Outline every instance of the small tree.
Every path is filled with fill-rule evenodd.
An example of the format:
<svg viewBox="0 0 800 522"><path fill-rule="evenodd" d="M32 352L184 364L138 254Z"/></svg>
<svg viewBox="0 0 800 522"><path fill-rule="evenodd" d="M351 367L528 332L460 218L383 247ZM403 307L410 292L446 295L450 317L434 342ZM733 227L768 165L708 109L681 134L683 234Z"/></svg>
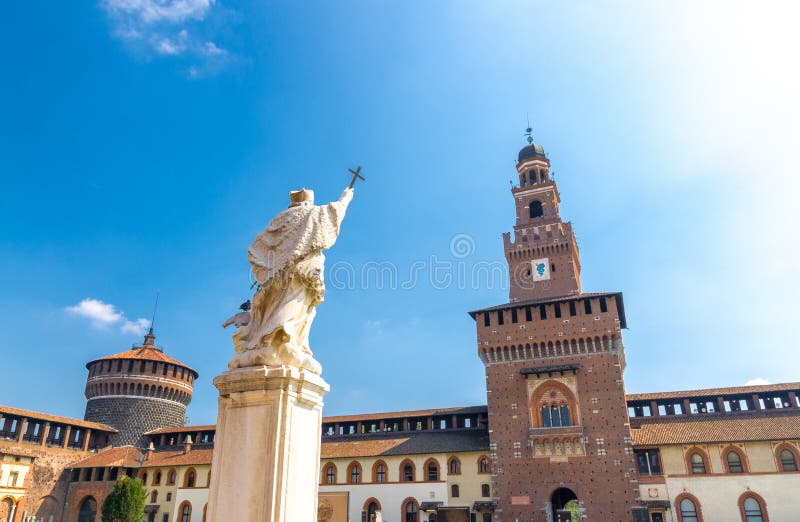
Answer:
<svg viewBox="0 0 800 522"><path fill-rule="evenodd" d="M116 481L114 490L107 496L103 503L102 510L102 522L139 522L144 515L146 492L140 479L131 479L127 476L124 476Z"/></svg>

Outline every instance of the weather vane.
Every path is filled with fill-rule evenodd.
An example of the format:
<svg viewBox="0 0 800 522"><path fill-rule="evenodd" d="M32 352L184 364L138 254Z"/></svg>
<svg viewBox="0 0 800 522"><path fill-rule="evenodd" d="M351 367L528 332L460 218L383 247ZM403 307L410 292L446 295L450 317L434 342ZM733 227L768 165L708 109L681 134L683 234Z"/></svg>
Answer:
<svg viewBox="0 0 800 522"><path fill-rule="evenodd" d="M526 114L527 122L527 126L525 134L528 144L532 144L533 140L532 135L532 129L530 125L529 115L528 117Z"/></svg>

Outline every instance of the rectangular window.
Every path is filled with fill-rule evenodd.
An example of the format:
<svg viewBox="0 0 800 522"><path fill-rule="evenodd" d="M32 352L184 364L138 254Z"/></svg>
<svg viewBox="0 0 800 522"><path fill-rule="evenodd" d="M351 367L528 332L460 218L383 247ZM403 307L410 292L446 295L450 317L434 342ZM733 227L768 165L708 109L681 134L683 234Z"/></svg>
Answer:
<svg viewBox="0 0 800 522"><path fill-rule="evenodd" d="M503 310L499 310L498 313L498 323L499 325L503 325L504 323L504 312Z"/></svg>
<svg viewBox="0 0 800 522"><path fill-rule="evenodd" d="M511 311L512 319L512 323L517 323L518 321L517 309L512 309Z"/></svg>
<svg viewBox="0 0 800 522"><path fill-rule="evenodd" d="M556 318L560 318L561 316L561 310L560 305L559 303L555 303L553 304L555 316Z"/></svg>
<svg viewBox="0 0 800 522"><path fill-rule="evenodd" d="M608 311L607 306L606 298L600 298L599 302L600 304L600 310L602 313L606 313Z"/></svg>
<svg viewBox="0 0 800 522"><path fill-rule="evenodd" d="M17 487L18 473L19 472L10 472L8 482L8 487Z"/></svg>
<svg viewBox="0 0 800 522"><path fill-rule="evenodd" d="M634 452L640 476L641 475L661 475L661 471L659 454L659 450L655 449L650 449L646 450L635 450Z"/></svg>
<svg viewBox="0 0 800 522"><path fill-rule="evenodd" d="M576 316L576 306L574 301L570 301L569 304L569 312L570 316Z"/></svg>
<svg viewBox="0 0 800 522"><path fill-rule="evenodd" d="M590 315L592 314L592 308L590 299L586 299L585 301L584 299L584 308L585 314Z"/></svg>
<svg viewBox="0 0 800 522"><path fill-rule="evenodd" d="M487 312L483 314L484 316L484 326L490 326L490 314Z"/></svg>
<svg viewBox="0 0 800 522"><path fill-rule="evenodd" d="M162 518L162 522L169 522L169 513L164 513Z"/></svg>
<svg viewBox="0 0 800 522"><path fill-rule="evenodd" d="M100 481L104 480L104 478L105 468L101 467L102 468L98 468L97 474L97 478L96 480Z"/></svg>
<svg viewBox="0 0 800 522"><path fill-rule="evenodd" d="M539 307L540 313L540 319L544 320L547 318L546 309L544 305L540 305Z"/></svg>
<svg viewBox="0 0 800 522"><path fill-rule="evenodd" d="M532 322L532 315L530 307L526 307L525 310L526 321L530 322L531 320Z"/></svg>

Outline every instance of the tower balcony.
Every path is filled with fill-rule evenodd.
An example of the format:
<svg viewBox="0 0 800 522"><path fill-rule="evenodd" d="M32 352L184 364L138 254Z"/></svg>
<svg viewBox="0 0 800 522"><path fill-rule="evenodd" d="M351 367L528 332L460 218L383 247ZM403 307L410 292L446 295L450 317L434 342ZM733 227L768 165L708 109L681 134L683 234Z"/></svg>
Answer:
<svg viewBox="0 0 800 522"><path fill-rule="evenodd" d="M584 433L584 428L579 425L574 426L565 426L541 428L529 428L529 439L533 441L537 440L568 437L583 437Z"/></svg>
<svg viewBox="0 0 800 522"><path fill-rule="evenodd" d="M547 457L553 459L586 456L586 439L583 426L563 426L561 427L537 428L530 428L528 444L531 449L531 455L535 458Z"/></svg>

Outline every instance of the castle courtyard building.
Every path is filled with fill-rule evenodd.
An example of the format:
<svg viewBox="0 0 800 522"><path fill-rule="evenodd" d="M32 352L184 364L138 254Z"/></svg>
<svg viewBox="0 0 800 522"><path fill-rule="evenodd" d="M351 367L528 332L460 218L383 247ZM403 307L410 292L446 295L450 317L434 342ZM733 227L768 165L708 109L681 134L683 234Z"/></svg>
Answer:
<svg viewBox="0 0 800 522"><path fill-rule="evenodd" d="M796 522L800 515L800 427L800 383L627 394L624 386L625 352L622 335L627 326L623 294L616 291L588 292L582 288L580 255L572 224L561 217L559 192L543 148L532 140L517 154L517 185L510 190L515 210L514 231L504 234L502 246L511 282L508 301L469 312L476 329L476 350L486 376L486 404L323 417L322 423L318 521L327 522ZM216 426L184 426L198 372L156 347L152 329L140 345L87 363L85 419L75 419L0 405L0 522L99 522L104 500L122 475L141 480L147 493L143 522L200 522L206 520Z"/></svg>

